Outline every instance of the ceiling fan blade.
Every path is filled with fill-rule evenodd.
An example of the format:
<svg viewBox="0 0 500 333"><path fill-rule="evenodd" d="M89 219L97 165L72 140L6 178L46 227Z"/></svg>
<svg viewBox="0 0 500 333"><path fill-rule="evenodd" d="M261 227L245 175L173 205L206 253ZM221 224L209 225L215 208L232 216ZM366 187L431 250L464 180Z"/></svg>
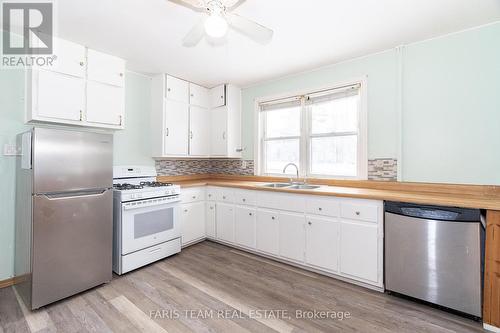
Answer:
<svg viewBox="0 0 500 333"><path fill-rule="evenodd" d="M253 21L236 14L232 13L226 13L226 16L231 27L248 37L257 42L262 44L266 44L272 40L273 34L273 30L263 26Z"/></svg>
<svg viewBox="0 0 500 333"><path fill-rule="evenodd" d="M183 39L182 42L183 46L188 47L193 47L197 45L204 36L205 34L205 30L204 25L206 18L204 17L199 20L188 33Z"/></svg>
<svg viewBox="0 0 500 333"><path fill-rule="evenodd" d="M182 6L198 11L206 11L207 7L207 4L205 0L169 0L169 1Z"/></svg>
<svg viewBox="0 0 500 333"><path fill-rule="evenodd" d="M236 8L240 6L242 3L246 1L247 0L223 0L223 4L226 9L231 9L231 10Z"/></svg>

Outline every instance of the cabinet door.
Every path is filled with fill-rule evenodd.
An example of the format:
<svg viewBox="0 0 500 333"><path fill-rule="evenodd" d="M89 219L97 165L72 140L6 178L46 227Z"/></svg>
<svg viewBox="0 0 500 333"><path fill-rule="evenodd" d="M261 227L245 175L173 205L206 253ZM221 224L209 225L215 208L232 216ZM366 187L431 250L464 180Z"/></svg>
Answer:
<svg viewBox="0 0 500 333"><path fill-rule="evenodd" d="M189 106L184 103L167 100L165 102L165 128L164 155L179 155L183 156L188 154L188 118Z"/></svg>
<svg viewBox="0 0 500 333"><path fill-rule="evenodd" d="M280 238L279 247L281 256L295 261L304 261L305 243L305 227L304 225L305 219L303 215L290 213L280 213L279 230L279 240Z"/></svg>
<svg viewBox="0 0 500 333"><path fill-rule="evenodd" d="M240 245L251 248L255 248L255 244L256 242L255 238L256 218L256 213L255 209L244 207L235 207L235 242Z"/></svg>
<svg viewBox="0 0 500 333"><path fill-rule="evenodd" d="M125 61L123 59L100 52L94 50L88 49L87 58L87 74L88 80L95 81L112 85L122 87L124 86Z"/></svg>
<svg viewBox="0 0 500 333"><path fill-rule="evenodd" d="M52 66L45 69L52 71L66 74L82 78L86 77L85 76L86 62L85 51L85 47L81 45L58 38L53 38L54 48L54 53L57 57L54 61Z"/></svg>
<svg viewBox="0 0 500 333"><path fill-rule="evenodd" d="M165 87L166 91L165 94L166 98L172 101L182 102L189 105L189 82L167 75L166 76L166 83Z"/></svg>
<svg viewBox="0 0 500 333"><path fill-rule="evenodd" d="M234 243L234 209L233 205L218 203L216 207L216 227L217 239L224 241Z"/></svg>
<svg viewBox="0 0 500 333"><path fill-rule="evenodd" d="M225 85L222 85L215 87L210 90L210 104L212 108L215 108L220 107L226 105L226 92Z"/></svg>
<svg viewBox="0 0 500 333"><path fill-rule="evenodd" d="M192 105L204 108L210 108L210 104L209 89L206 88L195 84L193 83L189 83L189 104Z"/></svg>
<svg viewBox="0 0 500 333"><path fill-rule="evenodd" d="M375 282L378 282L378 238L376 225L351 223L342 221L340 233L340 269L341 273L351 276Z"/></svg>
<svg viewBox="0 0 500 333"><path fill-rule="evenodd" d="M306 217L306 261L308 264L333 271L338 271L339 237L339 224L336 220L330 219L315 218L311 217Z"/></svg>
<svg viewBox="0 0 500 333"><path fill-rule="evenodd" d="M203 108L194 106L190 106L189 129L190 127L189 138L189 151L190 155L197 156L210 156L210 110Z"/></svg>
<svg viewBox="0 0 500 333"><path fill-rule="evenodd" d="M208 238L215 239L216 237L216 206L215 202L207 202L206 205L206 235Z"/></svg>
<svg viewBox="0 0 500 333"><path fill-rule="evenodd" d="M89 81L87 83L87 97L86 120L87 122L105 125L116 126L123 126L124 114L125 107L124 104L124 88L122 87L97 82Z"/></svg>
<svg viewBox="0 0 500 333"><path fill-rule="evenodd" d="M227 111L226 107L219 107L211 111L212 115L211 124L211 156L227 156Z"/></svg>
<svg viewBox="0 0 500 333"><path fill-rule="evenodd" d="M74 122L83 120L83 115L85 100L84 91L85 93L85 83L83 78L76 77L39 69L41 70L33 70L32 89L32 109L32 119L56 122L63 122L67 121Z"/></svg>
<svg viewBox="0 0 500 333"><path fill-rule="evenodd" d="M279 213L274 211L259 210L257 211L256 226L256 248L261 251L274 255L279 255Z"/></svg>
<svg viewBox="0 0 500 333"><path fill-rule="evenodd" d="M195 202L197 203L183 204L182 207L182 245L201 239L205 237L205 202Z"/></svg>

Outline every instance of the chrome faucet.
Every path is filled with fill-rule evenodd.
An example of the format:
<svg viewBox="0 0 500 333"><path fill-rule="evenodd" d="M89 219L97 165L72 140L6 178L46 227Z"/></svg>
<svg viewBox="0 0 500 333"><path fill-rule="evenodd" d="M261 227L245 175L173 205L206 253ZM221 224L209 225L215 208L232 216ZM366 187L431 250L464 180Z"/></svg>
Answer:
<svg viewBox="0 0 500 333"><path fill-rule="evenodd" d="M293 178L290 178L290 183L293 184L301 184L304 182L300 182L298 181L299 177L299 169L297 165L293 163L289 163L283 168L283 172L284 174L286 173L286 169L290 166L294 166L296 169L296 180L294 183Z"/></svg>

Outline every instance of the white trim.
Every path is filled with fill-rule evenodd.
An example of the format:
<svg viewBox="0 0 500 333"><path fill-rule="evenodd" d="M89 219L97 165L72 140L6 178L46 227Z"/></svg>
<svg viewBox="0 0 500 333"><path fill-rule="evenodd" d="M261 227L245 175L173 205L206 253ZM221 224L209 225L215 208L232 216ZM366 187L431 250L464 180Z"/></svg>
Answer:
<svg viewBox="0 0 500 333"><path fill-rule="evenodd" d="M489 331L493 332L500 333L500 328L486 323L483 323L483 328Z"/></svg>
<svg viewBox="0 0 500 333"><path fill-rule="evenodd" d="M303 178L312 176L320 178L337 179L359 179L364 180L368 179L368 94L367 75L358 79L342 82L332 85L318 87L313 89L299 90L271 96L255 98L254 103L254 171L255 175L277 175L263 172L263 135L262 131L265 127L263 123L264 119L260 111L260 104L268 102L283 99L288 99L301 96L301 128L300 143L301 141L299 168L300 172L299 176ZM320 175L312 175L309 170L310 140L308 133L310 133L310 124L309 113L305 111L305 100L303 96L320 91L333 90L340 87L356 85L360 84L359 91L358 127L359 126L357 133L358 138L357 155L357 176L352 177L348 176Z"/></svg>
<svg viewBox="0 0 500 333"><path fill-rule="evenodd" d="M406 46L402 45L396 48L397 65L397 75L396 80L397 86L396 109L398 123L397 136L397 181L402 181L403 177L403 111L403 86L404 64L404 55L405 47Z"/></svg>

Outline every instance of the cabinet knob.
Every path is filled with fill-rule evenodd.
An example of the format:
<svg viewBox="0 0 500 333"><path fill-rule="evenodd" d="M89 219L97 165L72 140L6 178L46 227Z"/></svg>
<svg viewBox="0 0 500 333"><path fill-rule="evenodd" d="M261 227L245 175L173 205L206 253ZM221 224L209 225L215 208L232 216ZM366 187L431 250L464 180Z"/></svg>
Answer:
<svg viewBox="0 0 500 333"><path fill-rule="evenodd" d="M319 207L318 210L321 211L322 211L322 207Z"/></svg>
<svg viewBox="0 0 500 333"><path fill-rule="evenodd" d="M210 206L210 209L213 210L213 206Z"/></svg>
<svg viewBox="0 0 500 333"><path fill-rule="evenodd" d="M188 212L188 210L186 209L184 209L184 212Z"/></svg>
<svg viewBox="0 0 500 333"><path fill-rule="evenodd" d="M226 199L226 196L223 196L223 199Z"/></svg>
<svg viewBox="0 0 500 333"><path fill-rule="evenodd" d="M308 225L312 225L312 221L311 223L309 220Z"/></svg>
<svg viewBox="0 0 500 333"><path fill-rule="evenodd" d="M123 73L119 73L119 76L122 77L123 77L124 74Z"/></svg>
<svg viewBox="0 0 500 333"><path fill-rule="evenodd" d="M244 198L241 200L244 202L246 202L246 199Z"/></svg>
<svg viewBox="0 0 500 333"><path fill-rule="evenodd" d="M196 196L192 196L192 199L196 199Z"/></svg>
<svg viewBox="0 0 500 333"><path fill-rule="evenodd" d="M81 110L79 111L80 119L78 120L83 121L83 111Z"/></svg>
<svg viewBox="0 0 500 333"><path fill-rule="evenodd" d="M271 220L275 220L275 217L274 216L270 217L273 219Z"/></svg>
<svg viewBox="0 0 500 333"><path fill-rule="evenodd" d="M223 99L225 97L221 95L220 98Z"/></svg>
<svg viewBox="0 0 500 333"><path fill-rule="evenodd" d="M171 88L167 88L167 91L170 92L171 90Z"/></svg>
<svg viewBox="0 0 500 333"><path fill-rule="evenodd" d="M85 64L82 60L79 64L80 66L84 66Z"/></svg>
<svg viewBox="0 0 500 333"><path fill-rule="evenodd" d="M194 97L194 94L190 94L191 97Z"/></svg>
<svg viewBox="0 0 500 333"><path fill-rule="evenodd" d="M211 197L213 195L209 194L208 193L208 197Z"/></svg>
<svg viewBox="0 0 500 333"><path fill-rule="evenodd" d="M250 216L254 215L250 212L249 215Z"/></svg>
<svg viewBox="0 0 500 333"><path fill-rule="evenodd" d="M358 217L360 215L360 211L356 211L355 213Z"/></svg>

